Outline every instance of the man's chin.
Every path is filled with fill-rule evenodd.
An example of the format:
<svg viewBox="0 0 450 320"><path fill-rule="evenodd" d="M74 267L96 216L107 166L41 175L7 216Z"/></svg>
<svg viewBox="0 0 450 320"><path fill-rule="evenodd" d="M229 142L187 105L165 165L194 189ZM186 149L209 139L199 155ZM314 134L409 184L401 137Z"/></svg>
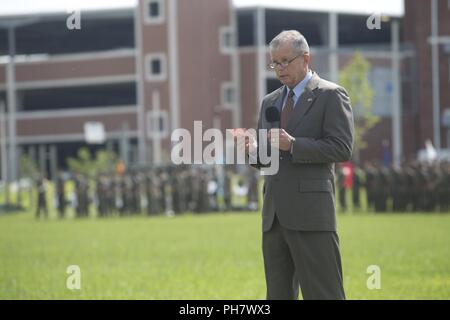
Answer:
<svg viewBox="0 0 450 320"><path fill-rule="evenodd" d="M284 85L289 86L290 85L290 81L289 83L288 79L285 78L285 79L282 78L278 80Z"/></svg>

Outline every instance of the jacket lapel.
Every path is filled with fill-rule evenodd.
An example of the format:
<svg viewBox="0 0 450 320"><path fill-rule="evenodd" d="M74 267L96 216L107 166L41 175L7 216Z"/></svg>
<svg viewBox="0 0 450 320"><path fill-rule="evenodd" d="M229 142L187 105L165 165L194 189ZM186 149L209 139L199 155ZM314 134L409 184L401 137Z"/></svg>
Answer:
<svg viewBox="0 0 450 320"><path fill-rule="evenodd" d="M311 108L315 102L316 96L314 90L318 87L319 77L315 72L313 76L306 86L303 92L297 102L291 117L288 122L286 130L288 132L293 132L296 127L300 124L304 117Z"/></svg>

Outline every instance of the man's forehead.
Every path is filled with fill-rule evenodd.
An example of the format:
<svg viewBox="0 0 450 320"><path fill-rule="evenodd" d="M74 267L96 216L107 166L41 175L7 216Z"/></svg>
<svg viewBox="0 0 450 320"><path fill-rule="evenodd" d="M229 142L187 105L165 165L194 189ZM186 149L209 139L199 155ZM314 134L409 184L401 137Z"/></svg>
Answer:
<svg viewBox="0 0 450 320"><path fill-rule="evenodd" d="M270 53L271 57L279 57L283 58L284 57L288 57L293 54L294 50L292 46L293 45L287 44L283 45L282 45L276 49L272 50Z"/></svg>

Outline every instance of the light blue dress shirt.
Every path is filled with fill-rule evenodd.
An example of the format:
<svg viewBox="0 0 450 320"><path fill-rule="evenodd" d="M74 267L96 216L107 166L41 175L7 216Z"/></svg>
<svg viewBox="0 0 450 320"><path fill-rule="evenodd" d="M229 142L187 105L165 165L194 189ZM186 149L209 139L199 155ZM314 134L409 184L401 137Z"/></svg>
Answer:
<svg viewBox="0 0 450 320"><path fill-rule="evenodd" d="M293 90L294 91L294 95L293 100L294 98L294 109L296 105L299 98L303 92L306 86L310 80L312 78L313 74L311 70L308 70L307 74L306 74L305 78L296 85ZM286 89L284 93L284 97L282 107L283 109L286 104L288 94L287 94L289 89L287 86Z"/></svg>

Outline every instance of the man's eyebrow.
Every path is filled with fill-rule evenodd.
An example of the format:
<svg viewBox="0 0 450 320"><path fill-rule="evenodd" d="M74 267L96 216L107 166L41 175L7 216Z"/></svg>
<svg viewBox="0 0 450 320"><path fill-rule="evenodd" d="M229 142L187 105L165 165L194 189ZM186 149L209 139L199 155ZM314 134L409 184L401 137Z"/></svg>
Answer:
<svg viewBox="0 0 450 320"><path fill-rule="evenodd" d="M282 58L281 61L286 61L289 59L287 58ZM276 60L272 60L272 62L279 62Z"/></svg>

